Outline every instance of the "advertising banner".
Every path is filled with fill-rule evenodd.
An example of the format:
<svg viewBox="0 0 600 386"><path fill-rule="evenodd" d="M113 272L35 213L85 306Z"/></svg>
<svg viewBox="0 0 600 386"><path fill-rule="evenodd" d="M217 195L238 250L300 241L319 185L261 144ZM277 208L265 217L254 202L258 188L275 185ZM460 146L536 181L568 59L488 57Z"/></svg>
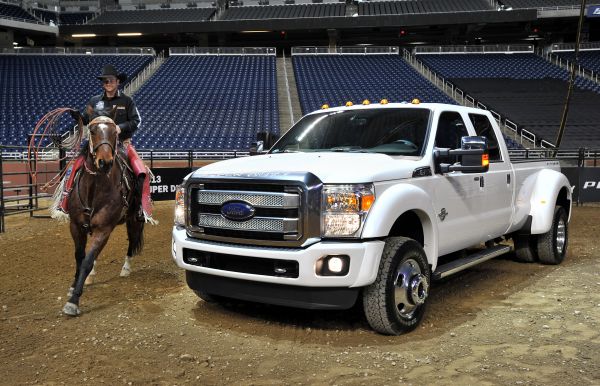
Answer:
<svg viewBox="0 0 600 386"><path fill-rule="evenodd" d="M152 172L154 176L151 180L150 188L151 192L151 197L153 201L174 200L175 198L175 192L176 186L182 182L184 177L192 171L190 168L153 168Z"/></svg>
<svg viewBox="0 0 600 386"><path fill-rule="evenodd" d="M587 8L587 14L586 14L588 18L599 17L600 17L600 5L589 5Z"/></svg>
<svg viewBox="0 0 600 386"><path fill-rule="evenodd" d="M600 168L580 168L579 171L579 202L583 203L588 202L600 202Z"/></svg>

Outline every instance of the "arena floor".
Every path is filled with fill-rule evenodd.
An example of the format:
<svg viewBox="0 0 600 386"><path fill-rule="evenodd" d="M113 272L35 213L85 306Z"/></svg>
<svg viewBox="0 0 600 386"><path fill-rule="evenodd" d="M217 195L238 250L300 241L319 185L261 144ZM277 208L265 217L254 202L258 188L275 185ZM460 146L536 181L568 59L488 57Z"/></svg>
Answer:
<svg viewBox="0 0 600 386"><path fill-rule="evenodd" d="M566 384L600 384L600 208L574 208L568 258L560 267L516 263L508 259L492 260L433 286L425 321L415 332L399 337L385 337L372 332L359 311L331 312L307 311L236 302L222 306L203 303L185 285L183 272L174 265L170 256L171 201L157 204L158 226L146 228L146 251L134 260L134 271L129 279L118 277L127 243L124 227L117 230L100 257L96 283L86 288L81 301L83 315L73 319L60 314L74 271L73 249L67 226L48 219L31 219L25 216L7 218L7 232L0 236L0 384L121 384L130 385L169 384L247 384L266 385L297 384L349 385L360 384L507 384L557 385Z"/></svg>

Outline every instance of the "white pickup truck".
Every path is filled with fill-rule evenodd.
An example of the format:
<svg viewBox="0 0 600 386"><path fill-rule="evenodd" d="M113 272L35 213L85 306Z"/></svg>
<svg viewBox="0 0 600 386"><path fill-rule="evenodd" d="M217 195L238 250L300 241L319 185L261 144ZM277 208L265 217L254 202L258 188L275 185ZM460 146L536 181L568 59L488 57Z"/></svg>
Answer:
<svg viewBox="0 0 600 386"><path fill-rule="evenodd" d="M295 307L315 309L348 309L360 298L369 326L380 333L395 335L414 329L423 317L431 282L510 251L512 238L517 260L557 265L564 259L567 248L572 189L557 160L510 162L503 136L489 112L455 105L420 103L416 100L410 103L383 103L321 109L302 117L266 154L218 162L202 168L189 175L177 191L174 226L172 233L172 255L178 266L186 270L187 283L201 298L210 301L232 298Z"/></svg>

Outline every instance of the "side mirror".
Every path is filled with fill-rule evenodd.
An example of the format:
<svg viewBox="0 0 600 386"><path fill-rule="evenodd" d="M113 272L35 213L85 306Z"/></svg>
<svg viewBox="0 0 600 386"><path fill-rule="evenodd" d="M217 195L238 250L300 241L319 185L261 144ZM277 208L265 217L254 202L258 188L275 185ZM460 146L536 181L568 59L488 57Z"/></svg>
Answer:
<svg viewBox="0 0 600 386"><path fill-rule="evenodd" d="M442 173L446 173L454 171L459 171L465 173L484 173L488 171L489 167L489 159L487 142L487 138L482 136L466 136L461 138L461 149L436 149L434 152L434 157L436 164L436 168ZM454 164L442 163L440 159L449 157L457 155L460 161Z"/></svg>
<svg viewBox="0 0 600 386"><path fill-rule="evenodd" d="M256 155L265 154L266 152L264 149L264 142L260 140L257 141L251 144L251 146L249 150L250 155Z"/></svg>

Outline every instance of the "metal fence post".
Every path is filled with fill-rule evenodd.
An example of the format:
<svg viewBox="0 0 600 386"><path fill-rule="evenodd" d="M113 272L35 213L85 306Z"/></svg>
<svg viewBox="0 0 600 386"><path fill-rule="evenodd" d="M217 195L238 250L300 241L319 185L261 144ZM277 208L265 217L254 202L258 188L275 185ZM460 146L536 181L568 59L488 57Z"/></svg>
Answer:
<svg viewBox="0 0 600 386"><path fill-rule="evenodd" d="M2 158L3 148L4 147L0 146L0 234L5 232L4 217L5 211L4 194L3 177L4 179L3 168L3 162Z"/></svg>

